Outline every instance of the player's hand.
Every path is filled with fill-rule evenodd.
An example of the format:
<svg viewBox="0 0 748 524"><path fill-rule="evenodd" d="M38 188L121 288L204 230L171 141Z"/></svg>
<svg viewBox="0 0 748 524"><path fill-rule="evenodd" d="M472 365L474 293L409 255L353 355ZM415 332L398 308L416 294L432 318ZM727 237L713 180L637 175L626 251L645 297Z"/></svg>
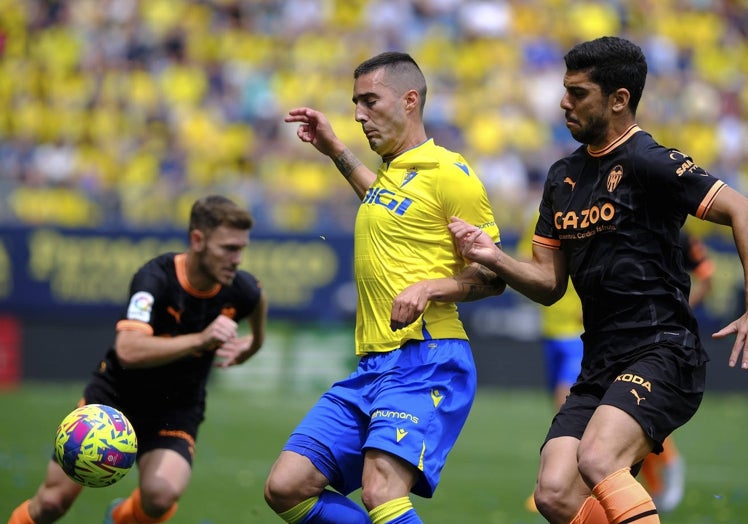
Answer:
<svg viewBox="0 0 748 524"><path fill-rule="evenodd" d="M203 339L203 347L210 349L216 349L226 342L237 337L238 326L236 322L224 315L219 315L211 324L204 329L202 333Z"/></svg>
<svg viewBox="0 0 748 524"><path fill-rule="evenodd" d="M216 362L216 367L225 368L241 364L247 360L259 350L259 346L253 346L254 337L250 335L245 337L231 339L223 343L215 352L218 359Z"/></svg>
<svg viewBox="0 0 748 524"><path fill-rule="evenodd" d="M407 287L395 297L392 308L390 326L392 331L406 327L416 321L424 312L430 296L428 291L429 281L421 281Z"/></svg>
<svg viewBox="0 0 748 524"><path fill-rule="evenodd" d="M341 147L340 142L335 134L329 121L323 113L307 107L292 109L283 120L288 123L298 122L299 126L297 130L297 135L302 142L310 143L322 153L328 156L332 155Z"/></svg>
<svg viewBox="0 0 748 524"><path fill-rule="evenodd" d="M500 251L488 234L477 227L472 225L457 217L452 217L451 222L448 226L456 245L462 256L471 261L480 263L491 269L497 265L499 255Z"/></svg>
<svg viewBox="0 0 748 524"><path fill-rule="evenodd" d="M742 369L748 369L748 313L744 313L741 317L726 326L720 330L712 334L712 338L720 339L732 334L736 334L736 338L729 358L729 367L735 367L740 360Z"/></svg>

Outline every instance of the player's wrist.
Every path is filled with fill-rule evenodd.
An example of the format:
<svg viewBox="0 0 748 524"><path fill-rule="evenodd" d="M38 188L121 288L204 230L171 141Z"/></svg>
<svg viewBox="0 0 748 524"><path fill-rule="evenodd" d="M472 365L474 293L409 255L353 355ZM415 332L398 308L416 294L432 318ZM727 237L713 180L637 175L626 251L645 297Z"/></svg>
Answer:
<svg viewBox="0 0 748 524"><path fill-rule="evenodd" d="M347 148L343 148L339 153L331 155L332 160L343 177L347 180L351 177L353 173L363 163Z"/></svg>

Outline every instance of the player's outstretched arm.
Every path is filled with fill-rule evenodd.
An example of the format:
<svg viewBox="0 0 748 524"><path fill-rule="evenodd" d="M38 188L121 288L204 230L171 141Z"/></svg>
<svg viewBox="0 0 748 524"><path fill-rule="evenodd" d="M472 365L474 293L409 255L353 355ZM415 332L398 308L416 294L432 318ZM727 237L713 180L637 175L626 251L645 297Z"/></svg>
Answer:
<svg viewBox="0 0 748 524"><path fill-rule="evenodd" d="M452 217L449 228L458 249L466 259L484 265L515 290L536 302L550 306L564 295L568 282L568 274L564 258L560 251L544 248L533 247L533 260L527 263L513 258L494 244L492 239L479 228L456 217Z"/></svg>
<svg viewBox="0 0 748 524"><path fill-rule="evenodd" d="M329 157L354 190L361 200L368 189L376 178L376 174L365 166L336 135L327 117L322 113L310 108L303 107L290 110L284 121L290 123L296 122L300 124L297 130L297 135L301 141L312 144L318 151Z"/></svg>
<svg viewBox="0 0 748 524"><path fill-rule="evenodd" d="M748 285L748 198L729 187L724 187L716 196L705 218L710 221L720 224L731 226L736 247L743 267L745 284ZM722 338L735 333L736 337L729 359L729 365L734 368L740 360L742 369L748 369L748 287L746 288L746 312L740 317L712 335L713 338Z"/></svg>

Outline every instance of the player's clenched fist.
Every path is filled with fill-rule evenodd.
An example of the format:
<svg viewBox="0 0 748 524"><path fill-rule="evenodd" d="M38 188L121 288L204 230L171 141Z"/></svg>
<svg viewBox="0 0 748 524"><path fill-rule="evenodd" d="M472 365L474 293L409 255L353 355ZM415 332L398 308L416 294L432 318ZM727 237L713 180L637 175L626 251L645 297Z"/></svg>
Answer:
<svg viewBox="0 0 748 524"><path fill-rule="evenodd" d="M231 339L236 338L238 325L235 321L224 315L220 315L204 329L202 333L204 340L203 345L208 348L214 349Z"/></svg>

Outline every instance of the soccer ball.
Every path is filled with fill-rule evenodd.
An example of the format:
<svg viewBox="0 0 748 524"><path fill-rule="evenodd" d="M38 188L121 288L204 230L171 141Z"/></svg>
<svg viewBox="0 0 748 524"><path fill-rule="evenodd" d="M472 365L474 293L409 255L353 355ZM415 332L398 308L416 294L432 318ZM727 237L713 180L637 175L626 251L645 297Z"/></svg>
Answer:
<svg viewBox="0 0 748 524"><path fill-rule="evenodd" d="M103 487L111 485L125 476L135 463L137 452L137 440L136 435L128 419L118 410L110 406L99 404L89 404L76 409L66 416L57 428L55 443L55 459L67 475L76 482L86 487Z"/></svg>

